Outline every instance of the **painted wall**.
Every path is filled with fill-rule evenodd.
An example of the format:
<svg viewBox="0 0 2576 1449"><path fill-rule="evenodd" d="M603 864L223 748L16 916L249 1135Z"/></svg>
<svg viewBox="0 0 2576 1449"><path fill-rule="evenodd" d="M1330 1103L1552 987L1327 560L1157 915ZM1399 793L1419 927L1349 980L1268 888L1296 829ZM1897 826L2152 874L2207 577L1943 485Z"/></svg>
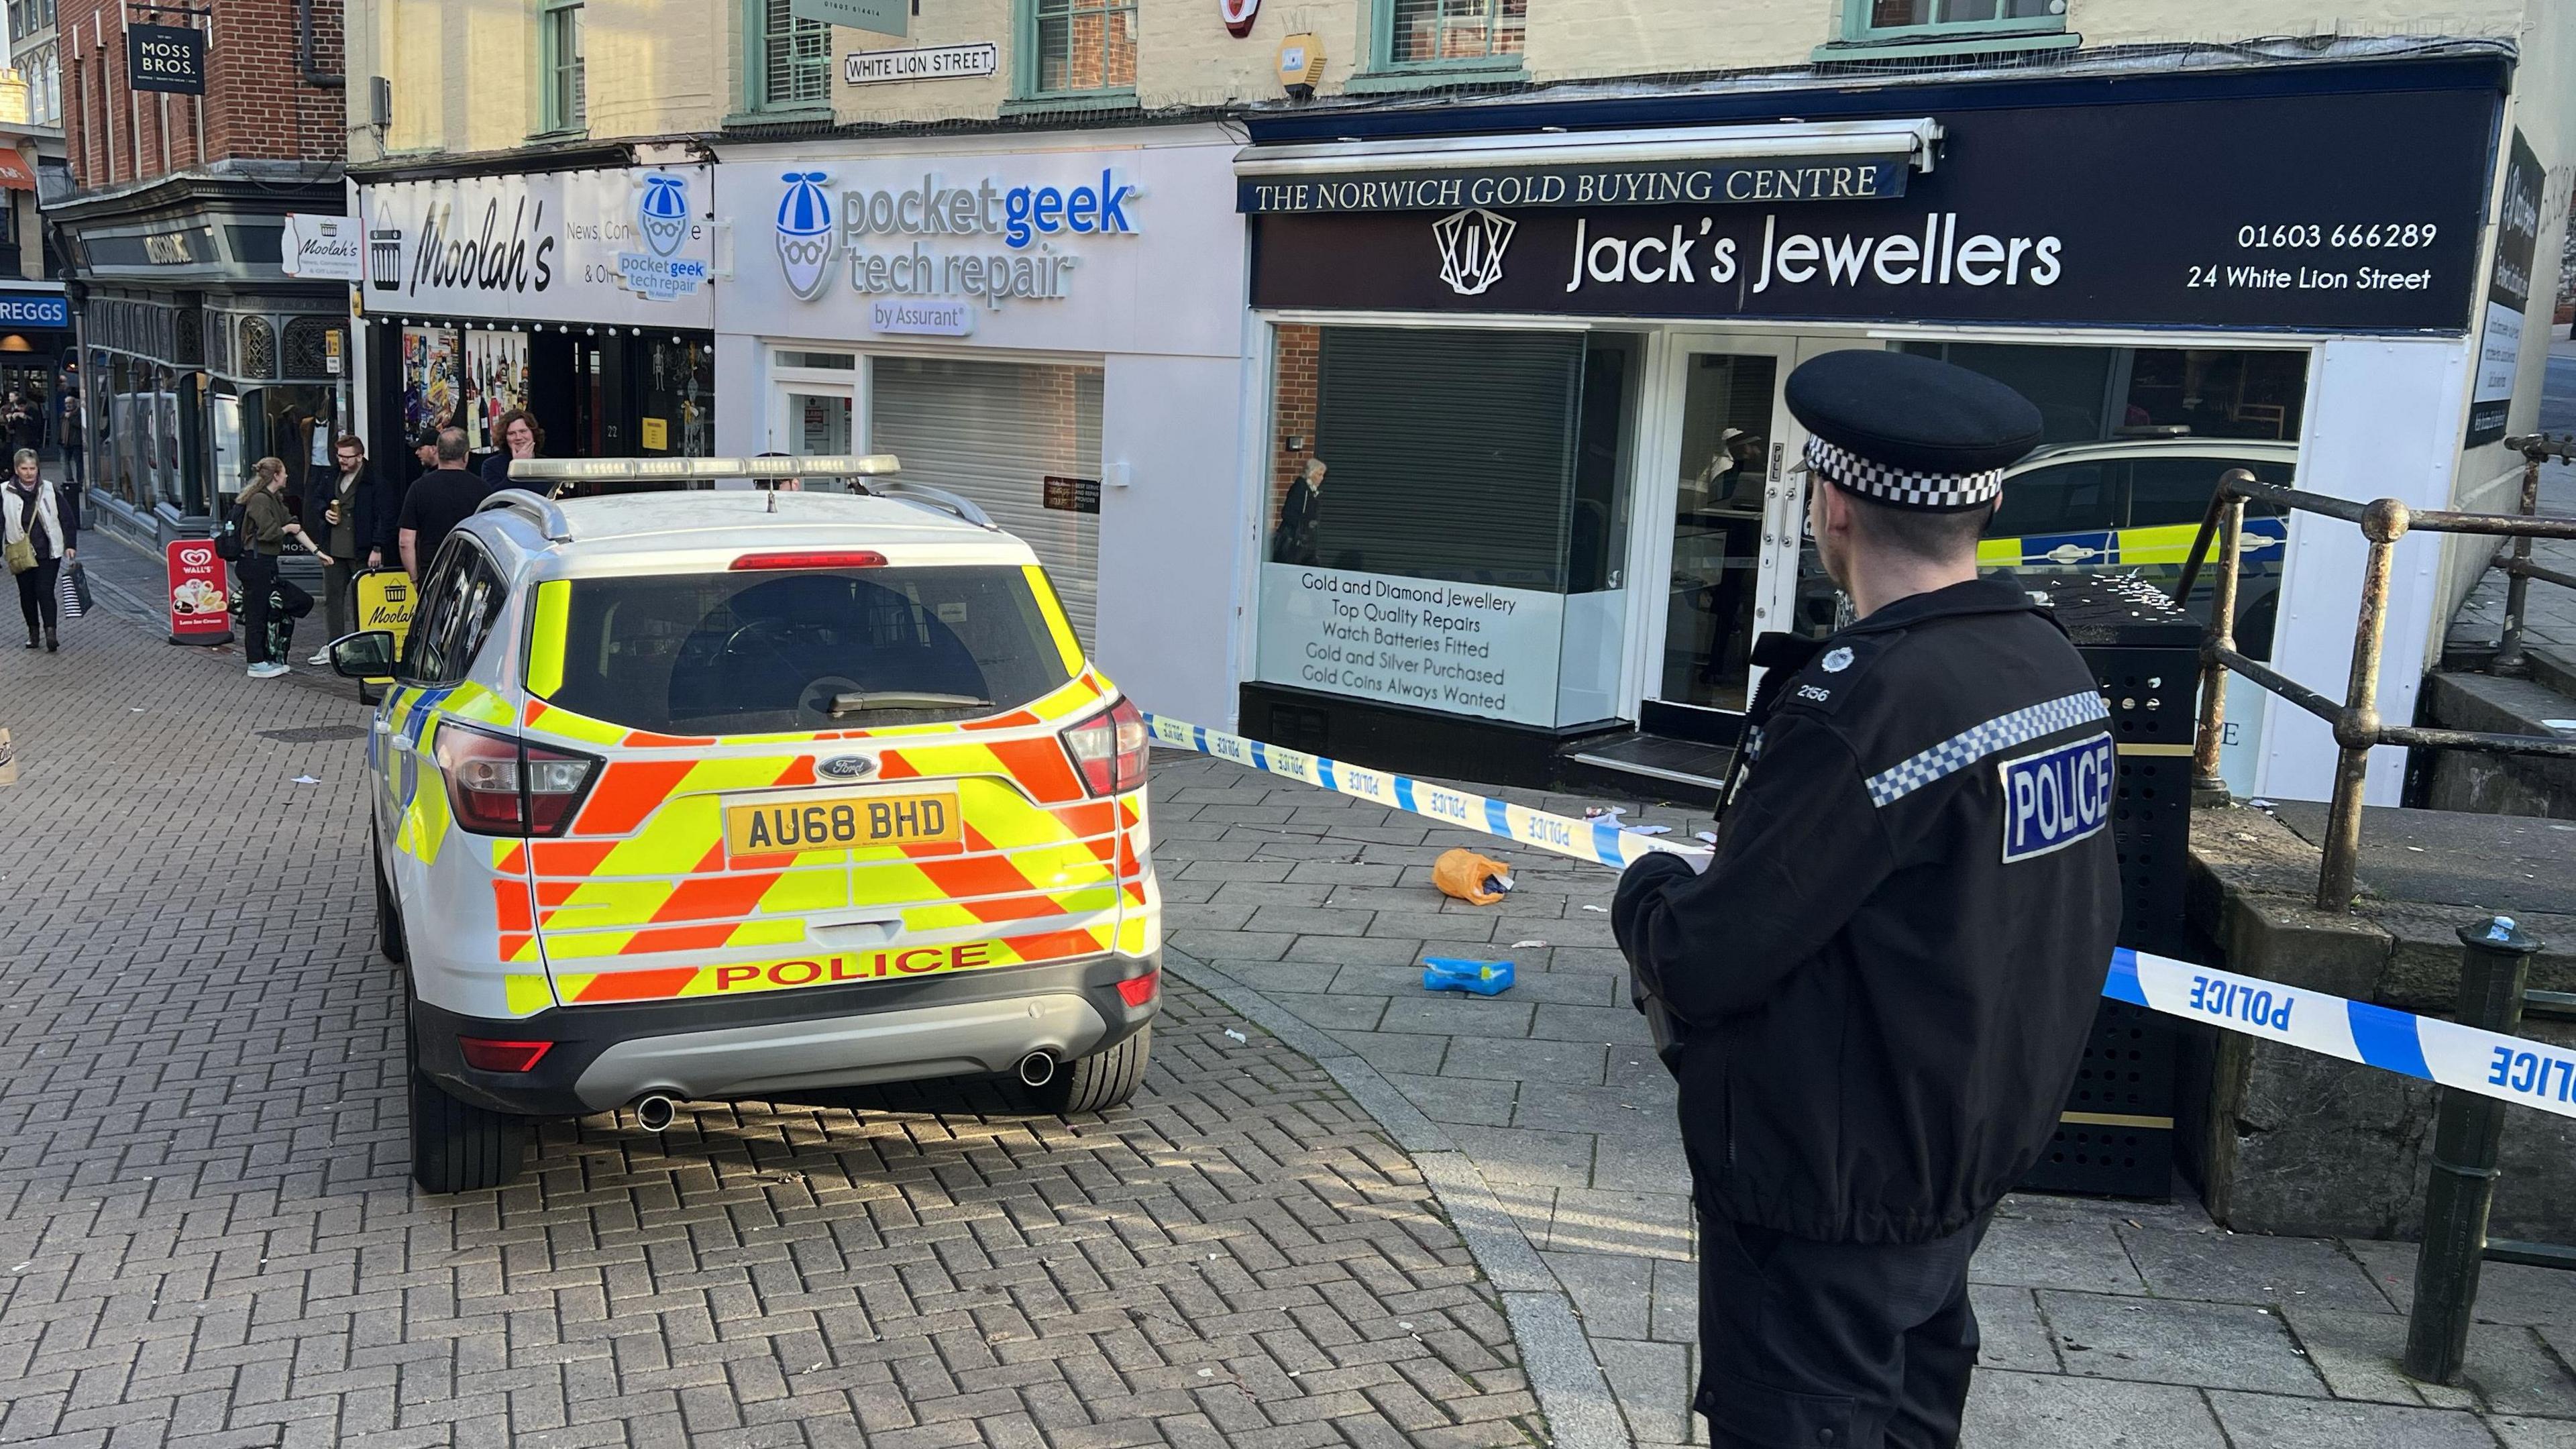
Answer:
<svg viewBox="0 0 2576 1449"><path fill-rule="evenodd" d="M532 0L349 0L348 13L351 77L347 92L351 160L363 163L389 156L497 151L526 145L542 128L538 67L538 10ZM709 131L717 129L739 90L739 4L731 0L588 0L584 6L587 137L598 139ZM392 123L380 137L369 127L370 75L385 75L393 89Z"/></svg>
<svg viewBox="0 0 2576 1449"><path fill-rule="evenodd" d="M1541 82L1628 75L1669 75L1801 66L1842 36L1844 0L1584 0L1577 4L1541 0L1529 7L1523 64L1528 79ZM1247 37L1229 36L1209 0L1137 0L1137 101L1147 109L1277 99L1274 60L1280 40L1297 31L1317 36L1326 54L1319 94L1338 94L1370 58L1372 0L1266 1ZM914 19L914 34L901 40L843 28L834 34L835 111L844 120L910 122L992 115L1012 93L1015 0L943 0ZM2450 0L2433 15L2417 0L2343 0L2326 13L2302 0L2070 0L2066 26L2090 47L2322 34L2514 36L2531 24L2525 13L2551 10L2553 0ZM853 51L986 41L1003 47L1003 68L997 77L848 86L838 78L839 57Z"/></svg>
<svg viewBox="0 0 2576 1449"><path fill-rule="evenodd" d="M748 454L774 447L764 339L875 352L1094 363L1103 369L1102 489L1096 658L1146 708L1214 722L1232 718L1232 640L1238 564L1228 544L1251 509L1243 457L1244 234L1231 206L1234 139L1214 126L922 142L733 148L717 171L717 209L734 219L733 275L717 302L717 451ZM837 227L848 217L848 192L920 188L1098 185L1103 172L1134 191L1125 203L1133 234L1053 237L1077 261L1062 296L976 304L972 334L953 339L877 331L872 298L855 290L847 253L838 254L812 300L795 295L777 247L776 219L787 173L824 172ZM1006 240L982 235L862 238L864 246L908 254L916 243L934 259L1013 253Z"/></svg>

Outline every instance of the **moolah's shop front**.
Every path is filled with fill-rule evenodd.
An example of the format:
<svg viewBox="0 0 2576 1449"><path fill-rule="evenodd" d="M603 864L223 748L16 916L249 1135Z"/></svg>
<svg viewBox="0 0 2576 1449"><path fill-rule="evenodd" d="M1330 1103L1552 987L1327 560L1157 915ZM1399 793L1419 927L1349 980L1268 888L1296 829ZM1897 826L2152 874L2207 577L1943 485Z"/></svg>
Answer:
<svg viewBox="0 0 2576 1449"><path fill-rule="evenodd" d="M1258 115L1235 163L1237 205L1252 225L1251 301L1267 332L1267 485L1243 637L1245 734L1382 767L1530 784L1613 773L1646 789L1707 789L1724 773L1757 673L1750 646L1761 631L1830 632L1851 610L1803 541L1804 441L1780 390L1797 363L1834 348L1898 348L1942 357L2008 381L2042 409L2047 442L2009 478L1980 561L2031 575L2118 572L2172 582L2220 475L2232 467L2330 494L2451 507L2464 464L2502 432L2470 431L2477 326L2511 359L2518 311L2483 308L2498 176L2506 169L2509 59L2484 53L2445 59L1781 91L1502 101L1431 109L1342 108ZM2239 644L2320 690L2341 692L2365 545L2348 524L2256 515L2247 525ZM2240 685L2231 694L2225 773L2245 791L2322 798L2333 753L2323 726ZM2399 570L2381 710L2407 718L2426 645L2457 594L2429 540Z"/></svg>

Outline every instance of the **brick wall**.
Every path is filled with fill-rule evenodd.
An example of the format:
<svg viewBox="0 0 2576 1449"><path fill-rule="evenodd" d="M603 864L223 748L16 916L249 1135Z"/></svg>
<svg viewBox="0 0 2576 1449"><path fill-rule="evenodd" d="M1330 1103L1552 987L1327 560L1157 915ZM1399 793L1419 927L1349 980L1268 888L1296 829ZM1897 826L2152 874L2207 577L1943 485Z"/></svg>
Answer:
<svg viewBox="0 0 2576 1449"><path fill-rule="evenodd" d="M1282 325L1276 328L1275 387L1272 442L1274 458L1265 522L1273 521L1290 485L1299 477L1313 452L1317 410L1320 327L1306 325ZM1293 450L1288 444L1291 437L1301 440L1304 446Z"/></svg>
<svg viewBox="0 0 2576 1449"><path fill-rule="evenodd" d="M296 0L225 0L213 20L207 56L207 94L200 98L128 90L123 5L105 0L63 0L58 12L64 73L66 146L77 184L85 189L123 184L224 159L331 160L345 156L343 91L306 84L301 75ZM313 69L331 75L345 71L341 0L312 0L316 39Z"/></svg>

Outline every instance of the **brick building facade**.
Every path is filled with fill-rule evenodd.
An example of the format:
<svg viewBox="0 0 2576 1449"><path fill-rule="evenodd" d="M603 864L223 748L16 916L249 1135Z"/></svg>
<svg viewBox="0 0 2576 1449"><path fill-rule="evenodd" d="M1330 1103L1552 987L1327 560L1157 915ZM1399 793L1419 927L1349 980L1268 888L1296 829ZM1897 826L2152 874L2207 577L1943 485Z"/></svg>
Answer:
<svg viewBox="0 0 2576 1449"><path fill-rule="evenodd" d="M76 303L81 377L88 406L91 515L150 542L204 530L257 458L275 454L302 468L347 419L347 406L329 370L333 336L346 326L347 288L287 278L280 263L287 214L343 212L346 109L340 0L230 0L211 13L140 12L103 0L63 0L56 12L59 77L71 191L45 207L61 236ZM198 30L204 40L202 96L132 87L127 25L156 22Z"/></svg>

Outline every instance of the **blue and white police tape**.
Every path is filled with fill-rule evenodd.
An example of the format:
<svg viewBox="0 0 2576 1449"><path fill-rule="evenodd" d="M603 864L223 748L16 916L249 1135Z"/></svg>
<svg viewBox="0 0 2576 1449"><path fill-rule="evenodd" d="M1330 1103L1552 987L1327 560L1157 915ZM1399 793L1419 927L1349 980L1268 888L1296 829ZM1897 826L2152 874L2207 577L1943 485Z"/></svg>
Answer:
<svg viewBox="0 0 2576 1449"><path fill-rule="evenodd" d="M2569 1117L2576 1117L2576 1051L2124 948L2114 951L2103 995L2166 1014ZM1577 820L1388 772L1357 767L1156 715L1146 716L1155 740L1469 830L1497 836L1549 852L1619 868L1651 852L1673 853L1703 864L1711 852L1627 831L1606 820Z"/></svg>

